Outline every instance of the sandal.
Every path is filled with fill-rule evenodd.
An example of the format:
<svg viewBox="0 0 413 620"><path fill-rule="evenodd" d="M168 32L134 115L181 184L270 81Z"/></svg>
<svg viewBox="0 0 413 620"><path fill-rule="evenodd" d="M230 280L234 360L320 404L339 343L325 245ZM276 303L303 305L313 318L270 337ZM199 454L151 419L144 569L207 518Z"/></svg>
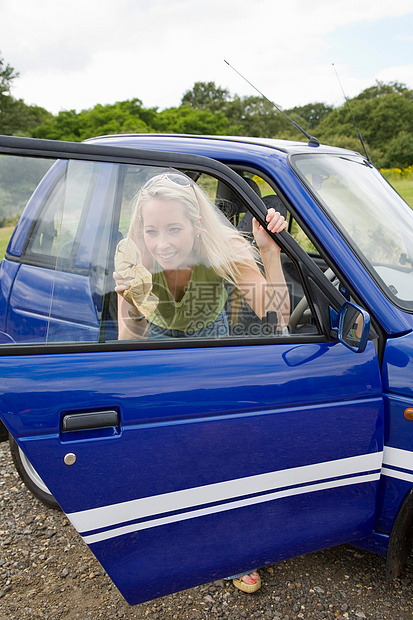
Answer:
<svg viewBox="0 0 413 620"><path fill-rule="evenodd" d="M259 575L258 576L254 582L249 584L244 582L241 575L241 577L237 577L232 580L235 587L244 592L248 593L252 593L260 589L261 587L261 579Z"/></svg>

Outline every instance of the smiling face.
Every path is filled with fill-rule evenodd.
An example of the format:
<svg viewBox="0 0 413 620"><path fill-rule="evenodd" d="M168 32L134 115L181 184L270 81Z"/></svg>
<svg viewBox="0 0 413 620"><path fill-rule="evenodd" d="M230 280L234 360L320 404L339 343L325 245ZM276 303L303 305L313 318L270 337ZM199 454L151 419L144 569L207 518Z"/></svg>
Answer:
<svg viewBox="0 0 413 620"><path fill-rule="evenodd" d="M153 198L144 203L142 208L143 230L143 237L148 251L164 270L170 270L188 267L193 265L194 257L194 242L198 231L186 214L183 204L177 201Z"/></svg>

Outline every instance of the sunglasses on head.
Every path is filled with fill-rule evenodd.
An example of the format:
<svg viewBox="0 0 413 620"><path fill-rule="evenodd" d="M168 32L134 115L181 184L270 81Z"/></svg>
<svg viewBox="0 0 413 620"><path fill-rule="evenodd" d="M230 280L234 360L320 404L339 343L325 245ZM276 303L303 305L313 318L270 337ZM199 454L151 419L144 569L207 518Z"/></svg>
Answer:
<svg viewBox="0 0 413 620"><path fill-rule="evenodd" d="M150 178L149 180L145 182L140 191L144 191L148 189L153 185L155 185L160 181L164 179L168 180L172 183L180 186L181 187L193 187L194 182L186 176L182 174L173 172L165 172Z"/></svg>

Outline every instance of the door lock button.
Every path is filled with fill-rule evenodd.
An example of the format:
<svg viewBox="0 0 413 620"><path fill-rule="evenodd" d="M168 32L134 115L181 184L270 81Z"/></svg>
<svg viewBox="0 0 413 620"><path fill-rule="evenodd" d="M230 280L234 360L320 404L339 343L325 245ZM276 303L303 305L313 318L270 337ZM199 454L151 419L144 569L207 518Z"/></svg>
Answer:
<svg viewBox="0 0 413 620"><path fill-rule="evenodd" d="M67 453L64 458L64 463L67 465L73 465L76 461L76 455L73 453Z"/></svg>

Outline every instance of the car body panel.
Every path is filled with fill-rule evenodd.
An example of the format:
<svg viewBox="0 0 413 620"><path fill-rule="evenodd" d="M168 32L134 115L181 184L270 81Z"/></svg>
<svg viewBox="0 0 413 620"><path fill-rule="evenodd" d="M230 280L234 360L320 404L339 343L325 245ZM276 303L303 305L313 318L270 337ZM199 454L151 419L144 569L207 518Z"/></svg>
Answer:
<svg viewBox="0 0 413 620"><path fill-rule="evenodd" d="M412 487L413 481L413 426L410 417L405 417L405 412L413 409L412 361L413 357L413 334L410 333L399 338L387 340L383 359L382 374L384 393L385 428L385 449L377 515L377 528L382 531L390 531L394 523L403 501Z"/></svg>
<svg viewBox="0 0 413 620"><path fill-rule="evenodd" d="M29 459L128 601L133 604L182 588L315 549L367 536L373 527L377 489L382 457L383 417L379 367L372 342L363 354L354 354L340 344L311 343L305 344L172 349L51 355L23 356L13 366L7 357L0 359L3 388L1 416ZM64 432L61 427L65 415L113 410L120 413L119 426ZM250 522L260 523L261 537L245 537L243 533ZM64 463L66 454L75 454L76 462L71 466Z"/></svg>
<svg viewBox="0 0 413 620"><path fill-rule="evenodd" d="M57 272L54 278L50 278L50 269L44 269L29 265L21 265L16 278L17 285L13 287L9 302L9 310L7 318L6 330L13 338L15 342L37 342L41 341L60 342L70 340L97 340L99 331L99 325L95 308L93 302L88 279L83 276L71 273ZM29 294L33 289L37 291L35 296ZM50 300L53 292L53 302L50 307ZM70 322L67 317L75 317Z"/></svg>

